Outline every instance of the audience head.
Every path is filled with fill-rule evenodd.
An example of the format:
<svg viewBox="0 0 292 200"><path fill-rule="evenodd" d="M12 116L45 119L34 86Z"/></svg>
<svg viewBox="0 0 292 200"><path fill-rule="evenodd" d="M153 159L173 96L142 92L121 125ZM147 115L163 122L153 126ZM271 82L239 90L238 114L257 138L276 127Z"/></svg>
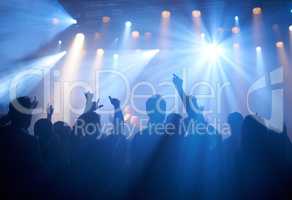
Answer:
<svg viewBox="0 0 292 200"><path fill-rule="evenodd" d="M41 140L49 140L52 135L52 124L50 120L46 119L39 119L34 125L34 132L35 136L39 138Z"/></svg>
<svg viewBox="0 0 292 200"><path fill-rule="evenodd" d="M74 127L74 134L79 136L83 135L84 136L97 136L100 132L101 124L100 119L100 115L94 112L89 112L82 114L77 120Z"/></svg>
<svg viewBox="0 0 292 200"><path fill-rule="evenodd" d="M70 136L71 132L71 127L69 125L62 121L58 121L54 123L53 126L53 132L61 138L65 138L69 136Z"/></svg>
<svg viewBox="0 0 292 200"><path fill-rule="evenodd" d="M168 115L166 121L166 125L167 133L173 134L175 133L179 133L182 117L180 114L174 113L172 113Z"/></svg>
<svg viewBox="0 0 292 200"><path fill-rule="evenodd" d="M9 110L8 114L12 125L18 128L21 128L26 129L30 126L32 115L32 110L36 107L37 103L36 100L34 100L32 101L29 97L23 96L25 97L19 97L12 101L9 105Z"/></svg>
<svg viewBox="0 0 292 200"><path fill-rule="evenodd" d="M252 146L256 146L261 145L267 134L267 128L262 120L257 116L251 115L249 115L244 118L242 126L242 139L241 137L243 147L248 147L253 150Z"/></svg>
<svg viewBox="0 0 292 200"><path fill-rule="evenodd" d="M234 112L228 115L228 120L227 118L228 123L230 126L232 134L232 138L234 136L238 136L240 134L243 121L243 117L240 113L236 112ZM238 135L235 135L236 134Z"/></svg>
<svg viewBox="0 0 292 200"><path fill-rule="evenodd" d="M166 106L166 102L160 95L156 95L149 98L146 103L146 111L149 118L149 123L153 124L162 123L163 123L165 119Z"/></svg>

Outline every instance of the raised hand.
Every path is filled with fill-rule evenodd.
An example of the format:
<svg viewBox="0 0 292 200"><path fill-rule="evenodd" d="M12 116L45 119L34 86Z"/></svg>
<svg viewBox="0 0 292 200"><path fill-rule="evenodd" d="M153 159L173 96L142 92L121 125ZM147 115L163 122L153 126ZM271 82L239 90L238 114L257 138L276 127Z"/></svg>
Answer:
<svg viewBox="0 0 292 200"><path fill-rule="evenodd" d="M111 98L113 97L109 96L109 99L111 103L114 107L115 108L121 107L120 106L120 100L116 98Z"/></svg>
<svg viewBox="0 0 292 200"><path fill-rule="evenodd" d="M89 91L85 93L84 94L87 101L92 101L94 94Z"/></svg>
<svg viewBox="0 0 292 200"><path fill-rule="evenodd" d="M52 118L52 116L54 112L54 108L53 105L48 105L47 110L47 117L50 121Z"/></svg>
<svg viewBox="0 0 292 200"><path fill-rule="evenodd" d="M120 100L116 98L111 98L113 97L109 96L110 103L112 104L115 110L113 122L114 128L114 132L117 133L122 133L124 124L124 117L122 112L120 108Z"/></svg>
<svg viewBox="0 0 292 200"><path fill-rule="evenodd" d="M85 114L87 112L93 112L103 107L104 106L99 104L100 99L96 100L98 101L93 101L94 94L88 91L89 92L84 93L86 99L86 103L85 112L84 110Z"/></svg>
<svg viewBox="0 0 292 200"><path fill-rule="evenodd" d="M99 104L100 99L98 99L95 103L94 101L95 109L96 110L97 110L103 107L105 105Z"/></svg>
<svg viewBox="0 0 292 200"><path fill-rule="evenodd" d="M105 105L99 104L100 99L96 100L98 101L93 101L91 107L90 106L89 111L93 112L103 107Z"/></svg>
<svg viewBox="0 0 292 200"><path fill-rule="evenodd" d="M173 74L173 79L172 80L175 86L180 87L182 87L183 81L180 77L175 74Z"/></svg>

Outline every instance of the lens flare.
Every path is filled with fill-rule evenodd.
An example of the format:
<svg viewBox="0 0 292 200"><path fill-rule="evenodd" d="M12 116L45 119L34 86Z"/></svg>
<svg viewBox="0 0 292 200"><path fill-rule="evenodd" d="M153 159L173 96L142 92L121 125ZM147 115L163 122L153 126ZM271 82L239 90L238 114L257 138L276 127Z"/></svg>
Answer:
<svg viewBox="0 0 292 200"><path fill-rule="evenodd" d="M211 43L204 45L203 50L203 54L204 56L208 61L209 62L213 63L218 61L219 59L223 54L223 48L218 44L214 43Z"/></svg>

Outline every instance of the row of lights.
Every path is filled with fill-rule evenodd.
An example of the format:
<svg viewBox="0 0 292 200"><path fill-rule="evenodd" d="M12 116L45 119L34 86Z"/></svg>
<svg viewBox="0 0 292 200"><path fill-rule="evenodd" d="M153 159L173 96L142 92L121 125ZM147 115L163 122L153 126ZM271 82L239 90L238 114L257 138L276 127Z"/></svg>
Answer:
<svg viewBox="0 0 292 200"><path fill-rule="evenodd" d="M165 10L161 12L161 17L164 18L170 18L171 16L171 12L169 10ZM200 10L193 10L192 12L192 16L195 18L200 18L201 16L202 15ZM262 13L262 9L259 7L255 7L254 9L253 7L252 13L255 15L260 15ZM105 24L110 22L111 18L108 16L103 16L102 18L102 22L105 23ZM237 17L236 15L235 20L239 20L238 15ZM129 26L131 26L130 23Z"/></svg>
<svg viewBox="0 0 292 200"><path fill-rule="evenodd" d="M240 17L236 16L234 18L236 26L232 27L231 31L232 31L233 34L237 34L240 33L239 22L239 18ZM252 11L255 16L258 15L262 14L262 8L258 7L256 7L252 9ZM163 18L170 18L171 14L171 12L167 10L165 10L161 12L162 19ZM200 10L193 10L192 12L192 16L195 18L200 18L201 16L202 15ZM106 24L110 22L111 18L108 16L103 16L102 18L102 22ZM136 39L140 37L140 32L136 31L132 31L131 36ZM60 22L61 21L57 18L53 18L52 21L52 22L54 25L58 25ZM132 22L128 21L125 24L125 26L129 28L132 26ZM148 38L152 36L153 35L149 32L146 32L145 35L146 38ZM73 19L71 19L72 23L71 21L72 24L77 24L77 20ZM289 26L289 31L292 32L292 25ZM292 13L292 8L291 11Z"/></svg>
<svg viewBox="0 0 292 200"><path fill-rule="evenodd" d="M105 50L102 48L98 48L96 52L98 56L103 56L105 54ZM281 41L277 41L279 42L276 42L275 46L278 48L284 48L284 43ZM234 43L233 46L234 48L238 48L240 47L239 43ZM120 58L119 57L119 54L115 54L117 53L113 54L113 58L116 59ZM258 52L262 50L261 46L257 46L256 49L257 53ZM139 49L135 50L138 51L138 50Z"/></svg>
<svg viewBox="0 0 292 200"><path fill-rule="evenodd" d="M139 31L135 30L131 32L131 34L132 38L137 39L141 36L141 33ZM231 32L234 34L239 34L240 32L241 31L239 26L234 26L233 28L232 26ZM152 33L150 32L145 32L144 35L145 38L148 39L152 37ZM96 39L100 39L102 35L100 32L96 32L95 37ZM225 30L222 28L218 28L218 32L222 32ZM289 31L292 32L292 25L289 26ZM204 39L205 35L203 32L201 35L202 39L203 37Z"/></svg>
<svg viewBox="0 0 292 200"><path fill-rule="evenodd" d="M233 34L238 34L240 33L239 22L239 18L240 17L236 16L234 18L236 26L232 27L231 31L232 31ZM262 14L262 8L258 7L256 7L252 9L252 13L256 16ZM171 12L167 10L165 10L161 12L161 14L162 18L166 18L164 19L170 18L171 14ZM193 10L192 12L192 16L195 18L200 18L201 16L202 15L200 10ZM138 38L140 37L140 33L137 31L132 31L131 35L132 35L133 38ZM102 19L103 23L109 23L110 19L110 17L108 16L103 16ZM132 23L129 21L128 20L125 24L125 26L129 28L130 27L132 26ZM146 38L148 38L152 36L153 35L149 32L146 32L145 35ZM289 29L292 33L292 25L291 26L290 24ZM220 30L223 31L222 27ZM292 13L292 8L291 11Z"/></svg>
<svg viewBox="0 0 292 200"><path fill-rule="evenodd" d="M280 41L279 41L275 43L275 46L278 48L284 48L284 42ZM240 47L239 43L234 43L233 46L235 49L241 48ZM262 50L261 46L257 46L256 49L257 53L258 52Z"/></svg>
<svg viewBox="0 0 292 200"><path fill-rule="evenodd" d="M161 12L161 17L164 18L170 18L171 16L171 12L169 10L165 10ZM200 10L193 10L192 12L192 16L195 18L200 18L201 16L202 15ZM262 13L262 9L260 7L256 7L255 9L254 7L252 11L254 15L260 15ZM110 22L111 18L108 16L103 16L102 18L102 22L106 24ZM127 26L131 26L131 22L128 22ZM236 20L238 20L238 16L235 16Z"/></svg>

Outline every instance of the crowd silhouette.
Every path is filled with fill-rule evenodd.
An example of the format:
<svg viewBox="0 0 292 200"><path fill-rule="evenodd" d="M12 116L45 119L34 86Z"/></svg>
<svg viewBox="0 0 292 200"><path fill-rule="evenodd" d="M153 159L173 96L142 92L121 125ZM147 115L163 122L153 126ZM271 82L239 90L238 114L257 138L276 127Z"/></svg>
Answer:
<svg viewBox="0 0 292 200"><path fill-rule="evenodd" d="M18 199L22 198L41 199L209 199L292 199L292 146L285 129L279 133L268 128L259 116L248 115L244 117L239 113L231 113L227 120L230 126L231 136L224 140L219 132L206 121L202 113L204 108L198 106L196 97L188 95L183 90L183 80L174 74L173 82L179 96L187 114L186 118L177 113L166 114L166 101L159 95L151 96L146 103L146 111L149 119L147 128L136 133L129 139L124 132L124 116L118 99L111 97L109 99L114 111L111 134L100 134L101 128L101 117L97 111L104 106L93 100L93 93L85 93L86 105L83 112L72 127L63 121L51 122L54 111L53 105L47 108L47 118L38 119L33 127L33 133L29 133L28 129L32 120L32 112L37 106L38 102L28 97L20 97L10 102L8 114L1 117L0 152L1 199Z"/></svg>

